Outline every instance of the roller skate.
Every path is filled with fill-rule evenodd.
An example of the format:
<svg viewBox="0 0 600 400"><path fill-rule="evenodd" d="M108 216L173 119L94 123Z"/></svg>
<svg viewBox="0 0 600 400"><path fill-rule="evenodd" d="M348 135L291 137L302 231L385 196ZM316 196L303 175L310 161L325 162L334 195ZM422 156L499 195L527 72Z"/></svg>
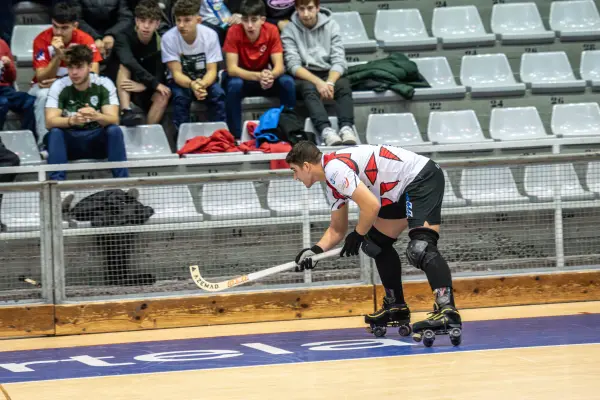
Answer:
<svg viewBox="0 0 600 400"><path fill-rule="evenodd" d="M452 346L457 346L461 344L462 324L460 315L455 307L449 304L440 306L436 303L434 306L434 311L428 315L427 319L417 322L413 324L413 339L417 342L423 341L425 347L431 347L435 340L436 335L449 335Z"/></svg>
<svg viewBox="0 0 600 400"><path fill-rule="evenodd" d="M371 314L365 315L365 322L370 326L366 328L369 333L373 333L377 337L382 337L386 335L387 331L387 327L399 327L399 334L402 336L408 336L411 334L412 330L410 326L410 311L408 307L405 303L396 303L395 297L385 296L383 300L383 308Z"/></svg>

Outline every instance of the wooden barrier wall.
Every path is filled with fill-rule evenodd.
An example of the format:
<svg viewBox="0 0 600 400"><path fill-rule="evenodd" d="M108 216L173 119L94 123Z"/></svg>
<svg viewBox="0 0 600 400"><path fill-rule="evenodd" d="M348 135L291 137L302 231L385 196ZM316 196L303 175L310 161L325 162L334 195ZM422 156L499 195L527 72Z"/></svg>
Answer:
<svg viewBox="0 0 600 400"><path fill-rule="evenodd" d="M208 296L84 303L63 305L42 305L0 308L0 337L81 334L209 325L333 317L356 316L371 312L379 306L383 293L382 286L363 285L267 292L223 294ZM454 293L459 309L600 300L600 271L574 272L496 277L460 278L454 280ZM404 287L406 300L412 311L428 311L432 309L433 298L427 282L405 282Z"/></svg>

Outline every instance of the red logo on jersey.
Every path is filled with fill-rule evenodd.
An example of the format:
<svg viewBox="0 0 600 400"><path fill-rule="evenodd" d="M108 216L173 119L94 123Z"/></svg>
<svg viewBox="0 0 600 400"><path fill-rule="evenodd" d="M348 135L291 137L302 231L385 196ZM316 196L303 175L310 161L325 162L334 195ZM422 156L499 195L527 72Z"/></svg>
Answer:
<svg viewBox="0 0 600 400"><path fill-rule="evenodd" d="M391 182L381 183L380 186L380 196L382 196L386 193L393 189L397 186L399 182L397 181L395 182Z"/></svg>
<svg viewBox="0 0 600 400"><path fill-rule="evenodd" d="M348 153L341 153L339 154L335 153L331 153L324 156L324 166L326 166L331 160L336 159L340 160L341 161L357 174L359 173L358 168L358 166L355 161L350 158L351 155Z"/></svg>
<svg viewBox="0 0 600 400"><path fill-rule="evenodd" d="M374 154L372 154L365 168L365 174L371 183L372 184L374 184L377 178L378 172L378 170Z"/></svg>
<svg viewBox="0 0 600 400"><path fill-rule="evenodd" d="M402 160L388 149L382 146L380 149L379 155L380 157L396 161L398 161L402 162Z"/></svg>
<svg viewBox="0 0 600 400"><path fill-rule="evenodd" d="M387 198L381 198L381 205L382 207L385 206L393 204L393 201Z"/></svg>

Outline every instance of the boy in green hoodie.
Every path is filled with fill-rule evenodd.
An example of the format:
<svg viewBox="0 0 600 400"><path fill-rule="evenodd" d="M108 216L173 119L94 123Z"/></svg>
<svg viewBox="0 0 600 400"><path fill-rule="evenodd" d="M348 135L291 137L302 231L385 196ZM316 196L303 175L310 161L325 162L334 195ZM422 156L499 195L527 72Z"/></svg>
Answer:
<svg viewBox="0 0 600 400"><path fill-rule="evenodd" d="M354 119L352 91L349 81L343 76L347 70L346 58L339 26L331 17L331 11L320 7L320 0L295 0L296 12L291 16L291 21L284 29L281 36L286 67L290 74L296 78L297 92L301 93L313 124L327 146L346 145L354 145L357 141L353 127ZM337 133L330 124L323 100L334 100L340 129Z"/></svg>

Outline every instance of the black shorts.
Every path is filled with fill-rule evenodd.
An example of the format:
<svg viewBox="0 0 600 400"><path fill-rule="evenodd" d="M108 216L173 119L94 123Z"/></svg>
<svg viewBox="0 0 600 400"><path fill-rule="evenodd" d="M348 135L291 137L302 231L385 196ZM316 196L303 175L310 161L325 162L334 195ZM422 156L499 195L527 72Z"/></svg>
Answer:
<svg viewBox="0 0 600 400"><path fill-rule="evenodd" d="M131 100L134 104L142 109L147 114L152 104L152 98L155 92L153 89L148 89L142 92L135 92L131 93Z"/></svg>
<svg viewBox="0 0 600 400"><path fill-rule="evenodd" d="M413 228L423 226L426 221L429 225L437 225L441 223L441 210L445 186L445 180L443 172L439 165L430 160L428 162L407 187L401 196L398 202L390 204L381 208L378 215L381 219L408 219L409 228Z"/></svg>

